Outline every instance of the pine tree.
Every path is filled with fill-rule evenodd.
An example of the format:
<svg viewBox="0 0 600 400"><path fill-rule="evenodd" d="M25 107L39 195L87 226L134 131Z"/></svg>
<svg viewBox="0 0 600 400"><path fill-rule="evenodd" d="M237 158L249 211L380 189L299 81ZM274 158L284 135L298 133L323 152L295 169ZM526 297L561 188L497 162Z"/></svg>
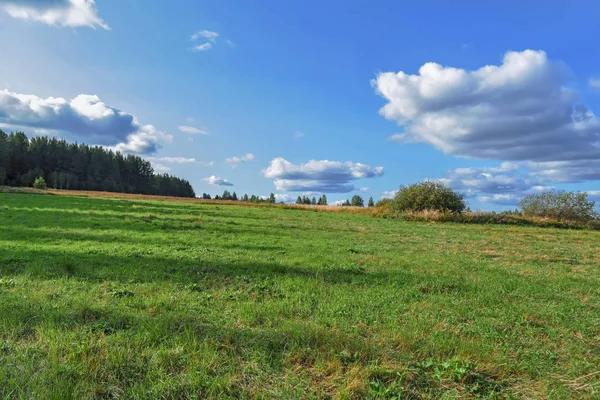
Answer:
<svg viewBox="0 0 600 400"><path fill-rule="evenodd" d="M298 196L295 204L303 204L303 200L301 196Z"/></svg>
<svg viewBox="0 0 600 400"><path fill-rule="evenodd" d="M375 203L374 202L373 197L370 197L368 201L368 207L374 207Z"/></svg>

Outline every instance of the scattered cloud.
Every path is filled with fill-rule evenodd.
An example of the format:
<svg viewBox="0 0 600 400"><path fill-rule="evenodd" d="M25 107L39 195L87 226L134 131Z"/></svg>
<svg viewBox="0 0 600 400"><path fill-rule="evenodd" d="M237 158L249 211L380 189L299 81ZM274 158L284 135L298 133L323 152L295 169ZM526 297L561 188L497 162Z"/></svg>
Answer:
<svg viewBox="0 0 600 400"><path fill-rule="evenodd" d="M175 163L178 164L193 163L197 163L197 160L195 158L175 157L146 157L147 160L153 162Z"/></svg>
<svg viewBox="0 0 600 400"><path fill-rule="evenodd" d="M211 185L222 186L233 186L233 184L227 180L217 177L214 175L211 176L202 180L206 182Z"/></svg>
<svg viewBox="0 0 600 400"><path fill-rule="evenodd" d="M168 172L172 169L164 164L194 164L202 166L213 166L214 163L211 161L209 162L199 161L194 158L176 157L145 157L145 159L151 162L153 167L155 171L163 173Z"/></svg>
<svg viewBox="0 0 600 400"><path fill-rule="evenodd" d="M178 129L182 132L189 134L200 135L209 135L209 132L205 130L200 129L190 126L183 126L183 125L178 127Z"/></svg>
<svg viewBox="0 0 600 400"><path fill-rule="evenodd" d="M225 41L230 47L234 47L236 46L235 43L228 39L225 40Z"/></svg>
<svg viewBox="0 0 600 400"><path fill-rule="evenodd" d="M359 189L362 193L367 193L369 190L369 188L367 187L363 187Z"/></svg>
<svg viewBox="0 0 600 400"><path fill-rule="evenodd" d="M13 18L41 22L50 25L76 28L77 27L89 27L95 29L99 27L107 30L111 29L99 16L94 0L0 0L0 9Z"/></svg>
<svg viewBox="0 0 600 400"><path fill-rule="evenodd" d="M160 173L168 173L171 169L171 168L165 165L157 163L152 162L152 166L155 172Z"/></svg>
<svg viewBox="0 0 600 400"><path fill-rule="evenodd" d="M596 202L600 201L600 190L593 190L587 192L589 200L596 201Z"/></svg>
<svg viewBox="0 0 600 400"><path fill-rule="evenodd" d="M210 50L212 48L212 44L208 42L202 44L194 46L192 49L194 51L198 52Z"/></svg>
<svg viewBox="0 0 600 400"><path fill-rule="evenodd" d="M282 202L286 203L291 202L296 200L296 198L288 194L282 193L275 193L275 197L277 202Z"/></svg>
<svg viewBox="0 0 600 400"><path fill-rule="evenodd" d="M0 90L0 123L6 125L50 130L66 133L88 143L102 145L121 152L143 154L150 154L158 150L163 142L168 142L172 141L172 136L156 129L153 125L142 125L135 116L103 103L98 96L82 94L70 100L58 97L41 98L34 95L13 93L6 90Z"/></svg>
<svg viewBox="0 0 600 400"><path fill-rule="evenodd" d="M320 161L312 160L304 164L294 164L280 157L272 160L269 166L261 172L267 178L275 178L274 184L277 190L299 192L312 191L322 193L345 193L350 192L356 189L352 181L365 178L373 178L383 175L383 167L373 167L363 164L351 162L342 162L323 160Z"/></svg>
<svg viewBox="0 0 600 400"><path fill-rule="evenodd" d="M404 142L425 142L447 154L474 158L510 160L557 161L584 159L600 159L600 123L595 116L585 105L578 103L578 93L567 87L572 75L564 63L550 61L543 51L526 50L522 52L507 52L500 66L489 65L473 71L444 66L431 62L424 64L416 75L390 72L380 73L373 82L375 89L388 102L379 112L386 118L404 127L404 133L391 136L392 140Z"/></svg>
<svg viewBox="0 0 600 400"><path fill-rule="evenodd" d="M330 206L341 206L347 201L345 200L339 200L329 203Z"/></svg>
<svg viewBox="0 0 600 400"><path fill-rule="evenodd" d="M206 30L201 30L203 31L199 31L192 35L191 39L194 41L199 40L197 39L203 38L209 41L214 43L219 35L217 32Z"/></svg>
<svg viewBox="0 0 600 400"><path fill-rule="evenodd" d="M440 179L440 181L470 198L476 198L483 202L504 205L517 205L520 199L527 195L555 189L548 181L537 176L525 167L525 163L504 162L499 167L467 168L460 168L448 171L446 178Z"/></svg>
<svg viewBox="0 0 600 400"><path fill-rule="evenodd" d="M304 133L300 131L297 131L293 133L293 138L296 139L300 139L305 137L305 134Z"/></svg>
<svg viewBox="0 0 600 400"><path fill-rule="evenodd" d="M243 163L255 160L255 155L251 153L249 153L245 155L240 157L236 157L226 158L225 161L233 167L231 168L235 168L242 163Z"/></svg>
<svg viewBox="0 0 600 400"><path fill-rule="evenodd" d="M393 199L396 195L398 192L397 190L394 190L390 191L385 191L381 193L381 199Z"/></svg>
<svg viewBox="0 0 600 400"><path fill-rule="evenodd" d="M599 89L600 91L600 78L594 79L596 78L591 78L588 83L589 83L589 86L594 89Z"/></svg>

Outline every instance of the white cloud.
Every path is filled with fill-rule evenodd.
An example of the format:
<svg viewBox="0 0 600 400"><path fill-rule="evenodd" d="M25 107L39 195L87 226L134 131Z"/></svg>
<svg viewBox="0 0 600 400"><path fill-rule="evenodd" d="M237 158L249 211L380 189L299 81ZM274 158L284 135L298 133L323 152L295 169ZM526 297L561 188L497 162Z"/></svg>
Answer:
<svg viewBox="0 0 600 400"><path fill-rule="evenodd" d="M55 26L72 27L85 27L110 29L108 25L99 17L95 3L95 0L21 0L17 1L11 0L0 0L0 8L13 18L36 21Z"/></svg>
<svg viewBox="0 0 600 400"><path fill-rule="evenodd" d="M499 167L465 168L460 168L448 171L446 178L440 179L441 182L471 198L477 197L481 202L493 203L503 205L517 205L520 199L529 194L538 193L555 189L548 181L535 175L527 168L525 163L504 162Z"/></svg>
<svg viewBox="0 0 600 400"><path fill-rule="evenodd" d="M394 191L385 191L381 193L381 199L393 199L396 195L399 192L396 190L392 190Z"/></svg>
<svg viewBox="0 0 600 400"><path fill-rule="evenodd" d="M213 175L209 177L202 180L206 181L206 182L211 185L222 186L233 186L233 184L228 181L228 180L217 177Z"/></svg>
<svg viewBox="0 0 600 400"><path fill-rule="evenodd" d="M153 163L153 165L158 165L154 163L180 164L195 164L203 166L213 166L215 162L211 161L209 162L199 161L194 158L176 157L145 157L145 159Z"/></svg>
<svg viewBox="0 0 600 400"><path fill-rule="evenodd" d="M367 187L363 187L359 189L362 193L367 193L369 190L369 188Z"/></svg>
<svg viewBox="0 0 600 400"><path fill-rule="evenodd" d="M7 125L64 132L92 144L104 145L118 151L131 153L146 154L155 152L163 142L168 142L172 140L172 136L156 129L153 125L142 125L135 116L105 104L97 96L82 94L69 101L63 98L50 97L45 99L32 95L14 93L7 90L0 90L0 123Z"/></svg>
<svg viewBox="0 0 600 400"><path fill-rule="evenodd" d="M183 125L178 127L178 129L182 132L189 134L204 135L209 135L209 132L205 130L200 129L190 126L183 126Z"/></svg>
<svg viewBox="0 0 600 400"><path fill-rule="evenodd" d="M479 196L479 200L485 203L491 203L501 205L507 205L512 206L517 205L522 197L514 194L494 194L489 196L487 195Z"/></svg>
<svg viewBox="0 0 600 400"><path fill-rule="evenodd" d="M295 201L295 197L292 196L288 194L276 193L275 192L275 197L277 202L282 202L286 203L290 202Z"/></svg>
<svg viewBox="0 0 600 400"><path fill-rule="evenodd" d="M373 167L363 164L351 162L342 162L323 160L312 160L304 164L296 165L280 157L272 160L269 166L261 172L267 178L275 178L274 184L278 191L313 191L321 193L345 193L350 192L356 189L352 181L360 179L377 177L383 175L383 167Z"/></svg>
<svg viewBox="0 0 600 400"><path fill-rule="evenodd" d="M297 131L293 133L293 138L296 139L300 139L305 137L305 134L304 133L300 131Z"/></svg>
<svg viewBox="0 0 600 400"><path fill-rule="evenodd" d="M194 46L192 49L192 50L197 52L200 51L206 51L211 49L212 48L212 44L208 42L202 44Z"/></svg>
<svg viewBox="0 0 600 400"><path fill-rule="evenodd" d="M576 183L588 181L600 180L600 160L581 159L581 160L556 161L538 162L527 162L523 165L530 170L530 174L540 179L553 182L568 183Z"/></svg>
<svg viewBox="0 0 600 400"><path fill-rule="evenodd" d="M599 89L600 91L600 78L597 79L591 78L588 83L589 83L589 86L594 89Z"/></svg>
<svg viewBox="0 0 600 400"><path fill-rule="evenodd" d="M330 206L342 206L345 202L346 204L346 200L339 200L329 203Z"/></svg>
<svg viewBox="0 0 600 400"><path fill-rule="evenodd" d="M197 163L197 160L195 158L175 157L146 157L146 160L153 162L175 163L179 164L192 163Z"/></svg>
<svg viewBox="0 0 600 400"><path fill-rule="evenodd" d="M231 168L235 168L242 163L243 163L255 160L255 155L251 153L249 153L245 155L240 157L236 157L226 158L225 161L233 167Z"/></svg>
<svg viewBox="0 0 600 400"><path fill-rule="evenodd" d="M155 163L151 163L153 168L156 173L166 173L170 171L171 169L171 168L162 164Z"/></svg>
<svg viewBox="0 0 600 400"><path fill-rule="evenodd" d="M225 42L231 47L235 47L235 43L228 39L226 39Z"/></svg>
<svg viewBox="0 0 600 400"><path fill-rule="evenodd" d="M600 190L593 190L587 192L588 196L589 199L593 201L600 201Z"/></svg>
<svg viewBox="0 0 600 400"><path fill-rule="evenodd" d="M214 43L219 35L217 32L206 30L201 30L203 31L199 31L192 35L191 39L194 41L203 38L209 41Z"/></svg>
<svg viewBox="0 0 600 400"><path fill-rule="evenodd" d="M578 93L566 86L571 78L570 72L564 64L550 61L543 51L526 50L522 52L508 52L500 66L489 65L473 71L443 66L432 62L424 64L416 75L388 72L381 74L372 82L378 93L386 99L387 103L380 111L383 116L403 126L405 132L392 136L391 140L406 142L425 142L448 154L477 158L514 160L559 161L578 159L600 159L600 123L591 111L583 105L577 103Z"/></svg>

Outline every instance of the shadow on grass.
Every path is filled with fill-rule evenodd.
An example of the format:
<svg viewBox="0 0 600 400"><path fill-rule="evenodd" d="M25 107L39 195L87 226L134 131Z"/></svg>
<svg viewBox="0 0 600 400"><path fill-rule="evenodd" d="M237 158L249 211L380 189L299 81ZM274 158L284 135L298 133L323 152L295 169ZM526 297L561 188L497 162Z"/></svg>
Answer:
<svg viewBox="0 0 600 400"><path fill-rule="evenodd" d="M202 281L207 281L214 285L222 285L228 278L242 276L262 279L270 277L285 276L302 277L308 279L315 279L331 284L379 285L393 281L406 283L415 282L420 278L414 273L404 269L398 269L391 272L368 272L362 267L353 265L311 266L288 265L275 261L271 262L251 260L236 261L187 257L175 254L169 257L160 257L139 252L128 255L87 254L83 252L68 252L58 249L54 251L30 249L0 256L0 275L8 276L21 274L40 279L52 279L70 277L93 281L118 281L128 283L136 282L145 283L167 282L178 284L191 284Z"/></svg>

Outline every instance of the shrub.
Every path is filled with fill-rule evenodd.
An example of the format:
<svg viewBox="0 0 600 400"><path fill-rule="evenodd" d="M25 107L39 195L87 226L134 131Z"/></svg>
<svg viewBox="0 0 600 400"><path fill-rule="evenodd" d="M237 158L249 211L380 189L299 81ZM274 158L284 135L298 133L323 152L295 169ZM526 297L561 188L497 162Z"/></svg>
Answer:
<svg viewBox="0 0 600 400"><path fill-rule="evenodd" d="M527 196L520 201L519 205L525 216L531 216L549 218L560 220L583 221L590 221L598 218L598 214L594 211L595 205L595 201L589 201L587 193L583 192L575 192L560 191L556 192L546 192Z"/></svg>
<svg viewBox="0 0 600 400"><path fill-rule="evenodd" d="M33 188L38 189L44 190L47 189L47 185L43 177L39 176L40 177L37 177L33 183Z"/></svg>
<svg viewBox="0 0 600 400"><path fill-rule="evenodd" d="M418 212L427 210L456 213L462 213L466 208L466 204L463 195L454 191L440 182L424 181L424 182L413 184L409 186L401 186L393 201L393 207L396 212Z"/></svg>

